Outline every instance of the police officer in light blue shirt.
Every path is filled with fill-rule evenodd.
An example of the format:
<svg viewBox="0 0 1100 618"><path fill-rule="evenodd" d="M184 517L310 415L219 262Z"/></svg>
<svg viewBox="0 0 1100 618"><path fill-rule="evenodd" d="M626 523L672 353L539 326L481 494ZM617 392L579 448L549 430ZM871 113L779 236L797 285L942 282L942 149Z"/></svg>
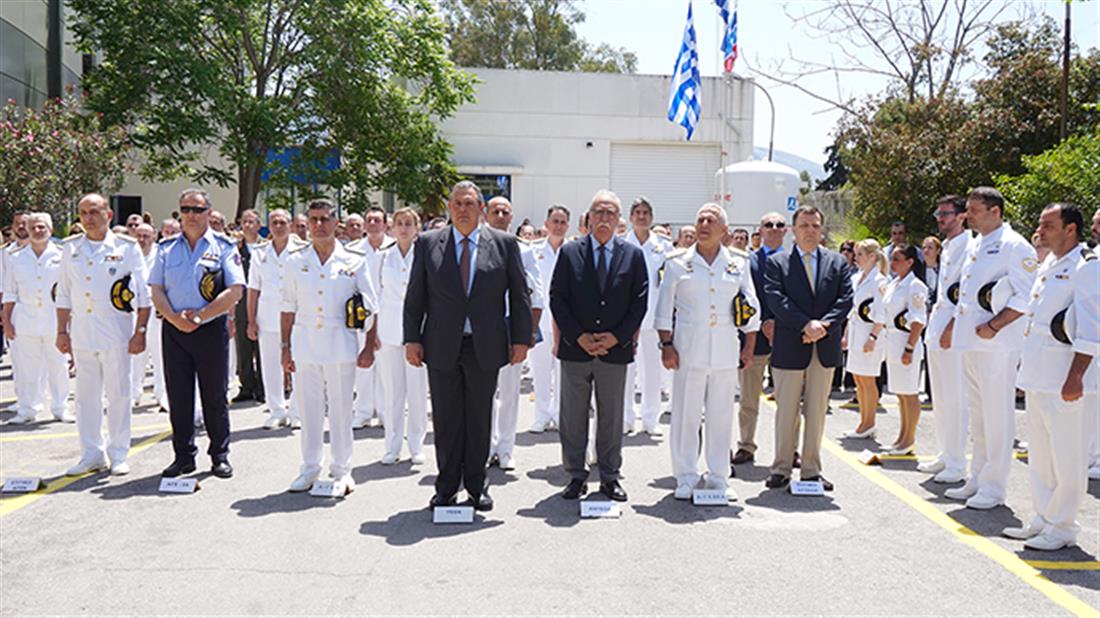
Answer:
<svg viewBox="0 0 1100 618"><path fill-rule="evenodd" d="M195 471L195 453L193 416L196 376L198 381L205 425L210 439L209 454L212 460L212 474L222 478L230 478L233 472L228 460L230 430L227 401L229 339L226 314L232 311L242 294L245 281L239 253L234 240L209 228L211 204L208 194L200 189L186 189L180 195L179 210L181 214L182 234L161 241L156 260L149 275L153 303L164 322L162 334L165 377L173 436L174 462L161 473L166 477L174 477Z"/></svg>

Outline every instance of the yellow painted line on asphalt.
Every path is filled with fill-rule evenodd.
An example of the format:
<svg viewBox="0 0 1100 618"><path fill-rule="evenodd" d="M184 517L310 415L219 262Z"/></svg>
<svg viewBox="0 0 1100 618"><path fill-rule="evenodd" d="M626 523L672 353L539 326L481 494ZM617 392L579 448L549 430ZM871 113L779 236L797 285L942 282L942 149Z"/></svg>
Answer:
<svg viewBox="0 0 1100 618"><path fill-rule="evenodd" d="M1037 569L1046 570L1093 571L1100 571L1100 562L1096 561L1054 561L1026 560L1027 564Z"/></svg>
<svg viewBox="0 0 1100 618"><path fill-rule="evenodd" d="M1038 568L957 521L923 498L912 493L881 472L860 463L857 458L831 440L826 440L822 443L827 450L859 473L959 539L1059 605L1076 616L1100 617L1100 612L1065 589L1046 578Z"/></svg>
<svg viewBox="0 0 1100 618"><path fill-rule="evenodd" d="M73 477L63 476L47 483L45 487L36 491L7 498L0 499L0 518L1 518L32 504L48 494L55 492L93 474L87 473L83 475ZM132 457L170 436L171 436L171 429L157 434L131 447L127 457Z"/></svg>
<svg viewBox="0 0 1100 618"><path fill-rule="evenodd" d="M79 432L64 432L64 433L0 436L0 443L8 443L30 441L52 439L79 437ZM132 432L138 432L148 430L160 430L168 428L170 424L164 423L137 427L132 427Z"/></svg>
<svg viewBox="0 0 1100 618"><path fill-rule="evenodd" d="M898 455L880 454L876 453L879 460L900 461L931 460L936 457L933 455ZM1029 453L1025 452L1016 452L1014 456L1017 459L1027 459ZM967 456L967 459L971 459L971 456Z"/></svg>

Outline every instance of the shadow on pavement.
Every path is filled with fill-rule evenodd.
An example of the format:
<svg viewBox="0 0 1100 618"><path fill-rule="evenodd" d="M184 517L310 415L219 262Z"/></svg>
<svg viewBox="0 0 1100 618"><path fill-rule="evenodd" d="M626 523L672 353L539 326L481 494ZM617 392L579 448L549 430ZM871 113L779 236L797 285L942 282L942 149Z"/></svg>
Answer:
<svg viewBox="0 0 1100 618"><path fill-rule="evenodd" d="M323 498L311 496L307 493L292 493L284 491L257 498L248 498L239 500L231 504L230 508L236 511L239 517L248 518L260 517L283 513L295 513L311 510L332 508L345 500L341 499Z"/></svg>
<svg viewBox="0 0 1100 618"><path fill-rule="evenodd" d="M159 492L159 486L162 477L160 473L140 478L134 478L122 483L112 483L92 488L90 493L98 495L102 500L123 500L140 496L154 496L160 498L174 498L185 497L190 494ZM199 472L184 476L184 478L197 478L199 487L198 492L201 492L208 479L215 478L208 472Z"/></svg>
<svg viewBox="0 0 1100 618"><path fill-rule="evenodd" d="M770 468L765 465L759 465L753 463L751 464L741 464L733 466L735 473L735 478L748 482L764 482L770 475Z"/></svg>
<svg viewBox="0 0 1100 618"><path fill-rule="evenodd" d="M838 511L841 507L835 503L831 495L827 494L823 497L817 496L793 496L786 487L782 489L765 489L760 494L743 500L744 505L771 509L782 512L793 513L807 513L829 511Z"/></svg>
<svg viewBox="0 0 1100 618"><path fill-rule="evenodd" d="M418 474L420 467L414 468L410 461L406 460L390 465L383 465L379 461L375 461L369 464L353 468L352 472L352 476L355 481L360 484L373 480L379 480L408 477Z"/></svg>
<svg viewBox="0 0 1100 618"><path fill-rule="evenodd" d="M425 540L445 538L487 530L500 526L505 522L498 520L488 520L481 514L475 512L473 524L432 524L432 512L426 508L398 512L383 521L368 521L361 523L359 534L384 538L388 544L398 546L412 545Z"/></svg>
<svg viewBox="0 0 1100 618"><path fill-rule="evenodd" d="M956 501L951 501L957 508L945 512L948 516L981 536L1001 538L1001 533L1004 528L1014 526L1019 526L1023 523L1008 506L1000 506L987 510L979 510L966 508L963 503Z"/></svg>
<svg viewBox="0 0 1100 618"><path fill-rule="evenodd" d="M516 438L516 445L526 447L547 444L558 444L560 441L557 431L546 431L539 433L534 433L526 432L517 433Z"/></svg>
<svg viewBox="0 0 1100 618"><path fill-rule="evenodd" d="M686 501L676 500L671 493L653 505L634 505L631 509L642 515L659 519L670 524L690 524L699 523L721 519L739 519L743 508L732 503L727 507L715 506L694 506L690 500Z"/></svg>
<svg viewBox="0 0 1100 618"><path fill-rule="evenodd" d="M551 527L562 528L576 526L580 521L580 511L579 500L567 500L562 498L560 492L556 492L544 498L531 507L518 510L516 514L521 517L539 519Z"/></svg>

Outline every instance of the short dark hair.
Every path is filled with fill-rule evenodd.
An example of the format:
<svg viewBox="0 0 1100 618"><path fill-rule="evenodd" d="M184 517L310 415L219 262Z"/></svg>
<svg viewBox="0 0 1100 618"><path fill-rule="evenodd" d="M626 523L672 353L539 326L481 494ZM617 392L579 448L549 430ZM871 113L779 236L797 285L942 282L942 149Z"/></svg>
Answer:
<svg viewBox="0 0 1100 618"><path fill-rule="evenodd" d="M983 186L974 188L969 194L968 199L975 199L981 201L988 207L997 207L1001 212L1003 217L1004 209L1004 205L1005 201L1003 196L996 188Z"/></svg>
<svg viewBox="0 0 1100 618"><path fill-rule="evenodd" d="M736 234L739 233L743 233L747 236L749 236L749 232L748 230L744 228L739 227L734 229L731 232L731 237Z"/></svg>
<svg viewBox="0 0 1100 618"><path fill-rule="evenodd" d="M1056 202L1047 205L1044 210L1058 208L1061 221L1064 226L1072 224L1076 226L1075 230L1078 241L1084 240L1085 227L1084 216L1081 210L1075 204L1067 202Z"/></svg>
<svg viewBox="0 0 1100 618"><path fill-rule="evenodd" d="M651 215L653 214L653 210L652 206L646 197L640 196L633 200L630 210L630 215L632 216L637 208L644 207L648 209Z"/></svg>
<svg viewBox="0 0 1100 618"><path fill-rule="evenodd" d="M824 213L815 206L807 204L798 207L794 212L792 216L792 227L796 224L800 215L808 215L815 214L819 216L821 221L821 224L824 225L825 221Z"/></svg>
<svg viewBox="0 0 1100 618"><path fill-rule="evenodd" d="M895 221L891 223L891 228L899 226L903 227L907 232L908 230L907 224L903 221L899 220L895 220Z"/></svg>
<svg viewBox="0 0 1100 618"><path fill-rule="evenodd" d="M327 199L318 199L312 201L308 204L306 209L307 211L325 209L330 214L334 214L336 211L336 207L334 203Z"/></svg>
<svg viewBox="0 0 1100 618"><path fill-rule="evenodd" d="M554 204L549 207L547 211L546 218L548 219L552 216L555 211L559 211L564 213L567 219L571 217L569 209L565 206L560 204Z"/></svg>
<svg viewBox="0 0 1100 618"><path fill-rule="evenodd" d="M952 206L955 214L961 214L966 212L966 198L953 194L949 194L941 197L936 201L936 207L937 207L943 204L948 204Z"/></svg>
<svg viewBox="0 0 1100 618"><path fill-rule="evenodd" d="M369 213L374 212L379 212L386 216L386 210L380 206L376 205L371 205L366 207L363 213L364 216Z"/></svg>
<svg viewBox="0 0 1100 618"><path fill-rule="evenodd" d="M904 258L912 261L912 271L917 278L924 281L926 274L925 266L919 257L918 249L915 245L911 244L892 248L894 252L901 252ZM888 259L893 256L887 256Z"/></svg>

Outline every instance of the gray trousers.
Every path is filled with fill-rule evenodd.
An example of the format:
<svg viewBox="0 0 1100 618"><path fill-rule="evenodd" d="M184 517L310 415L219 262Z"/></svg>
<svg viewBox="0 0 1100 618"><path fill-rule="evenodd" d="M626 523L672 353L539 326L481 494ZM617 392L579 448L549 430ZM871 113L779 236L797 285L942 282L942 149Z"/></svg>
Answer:
<svg viewBox="0 0 1100 618"><path fill-rule="evenodd" d="M588 362L561 361L559 430L564 468L572 479L587 480L586 450L588 441L589 409L593 388L595 387L597 428L596 435L596 451L601 482L619 481L622 462L622 445L624 394L627 365L606 363L596 359Z"/></svg>

